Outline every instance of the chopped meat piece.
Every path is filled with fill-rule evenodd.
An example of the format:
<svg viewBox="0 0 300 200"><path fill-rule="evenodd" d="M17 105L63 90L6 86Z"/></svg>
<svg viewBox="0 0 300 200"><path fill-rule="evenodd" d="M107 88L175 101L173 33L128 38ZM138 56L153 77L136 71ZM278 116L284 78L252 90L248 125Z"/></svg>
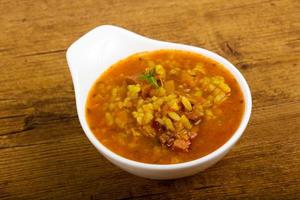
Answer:
<svg viewBox="0 0 300 200"><path fill-rule="evenodd" d="M171 143L170 142L171 138L172 139L171 135L168 134L168 132L166 132L164 133L159 136L159 140L161 144Z"/></svg>
<svg viewBox="0 0 300 200"><path fill-rule="evenodd" d="M187 113L186 114L187 118L193 122L198 121L200 118L201 117L194 112L189 112Z"/></svg>
<svg viewBox="0 0 300 200"><path fill-rule="evenodd" d="M152 123L152 127L159 133L160 133L166 130L166 128L159 123L160 122L154 121Z"/></svg>
<svg viewBox="0 0 300 200"><path fill-rule="evenodd" d="M125 80L126 84L129 85L133 85L137 84L136 80L130 77L126 77Z"/></svg>
<svg viewBox="0 0 300 200"><path fill-rule="evenodd" d="M197 136L197 132L191 131L193 132L189 132L184 130L176 133L172 132L164 132L158 137L161 144L173 150L179 150L188 152L191 144L191 140L195 138Z"/></svg>
<svg viewBox="0 0 300 200"><path fill-rule="evenodd" d="M144 99L145 98L152 96L150 95L151 89L152 88L151 85L143 85L141 90L142 92L141 91L141 95Z"/></svg>
<svg viewBox="0 0 300 200"><path fill-rule="evenodd" d="M163 134L159 136L159 140L161 144L165 144L167 141L169 137L165 134Z"/></svg>
<svg viewBox="0 0 300 200"><path fill-rule="evenodd" d="M170 148L170 146L171 148L174 142L175 138L175 137L174 133L166 131L164 132L159 136L159 140L162 145L166 145L165 146Z"/></svg>
<svg viewBox="0 0 300 200"><path fill-rule="evenodd" d="M169 149L173 144L175 139L173 138L169 138L169 139L166 144L166 145Z"/></svg>
<svg viewBox="0 0 300 200"><path fill-rule="evenodd" d="M178 139L189 140L190 139L189 134L189 132L187 130L183 129L183 130L176 132L176 138Z"/></svg>
<svg viewBox="0 0 300 200"><path fill-rule="evenodd" d="M172 149L177 150L182 150L188 152L190 144L191 144L190 140L188 140L176 139L173 144L172 147Z"/></svg>

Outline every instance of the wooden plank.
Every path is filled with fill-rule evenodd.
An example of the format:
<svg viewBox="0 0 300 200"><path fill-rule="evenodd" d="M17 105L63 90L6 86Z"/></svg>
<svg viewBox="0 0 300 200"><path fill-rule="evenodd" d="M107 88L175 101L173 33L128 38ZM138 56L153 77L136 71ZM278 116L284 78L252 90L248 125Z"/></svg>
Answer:
<svg viewBox="0 0 300 200"><path fill-rule="evenodd" d="M105 0L69 1L58 2L54 0L36 2L32 0L16 1L0 0L0 23L2 27L0 34L0 177L0 199L197 199L201 198L216 199L298 199L300 191L300 139L299 135L300 125L300 1L292 0L208 1L179 0L155 2L150 0L138 1ZM157 181L140 178L129 174L114 166L101 156L86 138L77 119L72 82L65 58L66 50L70 44L86 32L100 24L115 24L152 38L198 46L211 50L227 58L239 68L249 83L253 97L253 112L249 126L241 140L223 160L211 168L194 176L172 181Z"/></svg>

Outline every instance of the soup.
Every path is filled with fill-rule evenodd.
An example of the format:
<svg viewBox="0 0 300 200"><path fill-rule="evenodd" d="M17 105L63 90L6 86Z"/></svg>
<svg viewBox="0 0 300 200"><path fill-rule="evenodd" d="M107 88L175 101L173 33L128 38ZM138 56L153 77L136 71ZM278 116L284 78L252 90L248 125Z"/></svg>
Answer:
<svg viewBox="0 0 300 200"><path fill-rule="evenodd" d="M158 51L138 53L118 62L112 66L99 77L90 90L86 105L86 116L89 127L98 140L109 149L119 155L129 159L145 163L158 164L170 164L190 161L204 156L214 151L226 143L237 129L241 121L245 107L244 98L240 88L233 75L220 64L215 61L198 54L179 50L158 50Z"/></svg>

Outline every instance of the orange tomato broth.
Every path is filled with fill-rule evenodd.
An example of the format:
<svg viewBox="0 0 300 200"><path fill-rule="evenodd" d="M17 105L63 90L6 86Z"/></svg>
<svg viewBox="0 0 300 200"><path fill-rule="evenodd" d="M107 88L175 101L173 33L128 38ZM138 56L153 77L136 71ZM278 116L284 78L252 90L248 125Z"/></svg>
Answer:
<svg viewBox="0 0 300 200"><path fill-rule="evenodd" d="M91 130L96 137L102 144L115 153L128 159L145 163L158 164L168 164L185 162L197 159L211 153L226 143L232 136L239 126L242 119L245 107L244 98L239 85L231 73L220 64L213 60L198 54L186 51L172 50L157 50L159 51L145 52L132 55L118 62L105 71L96 81L90 90L86 105L86 119ZM168 71L176 67L182 70L188 70L200 62L203 63L208 76L222 76L231 89L229 98L220 105L217 110L219 114L213 119L208 119L204 118L199 126L197 133L197 137L193 139L190 148L188 152L180 151L174 151L162 145L154 138L143 136L135 137L135 136L122 133L118 128L109 126L106 121L104 116L106 111L105 106L110 100L110 92L115 85L119 85L124 81L125 77L137 77L144 72L149 61L163 66ZM180 83L180 77L174 77L175 84ZM132 124L127 125L132 127Z"/></svg>

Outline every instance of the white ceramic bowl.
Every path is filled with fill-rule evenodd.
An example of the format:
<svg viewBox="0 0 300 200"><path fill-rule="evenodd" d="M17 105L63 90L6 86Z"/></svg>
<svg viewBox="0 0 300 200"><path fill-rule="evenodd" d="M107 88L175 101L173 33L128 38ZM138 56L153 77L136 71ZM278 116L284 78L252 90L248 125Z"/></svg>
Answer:
<svg viewBox="0 0 300 200"><path fill-rule="evenodd" d="M103 25L92 30L73 43L67 50L67 59L74 85L76 99L76 103L79 120L84 131L91 142L98 150L98 151L110 161L127 172L143 177L154 179L173 179L192 175L198 172L202 171L211 166L221 159L233 146L241 136L246 127L250 117L252 105L251 94L247 83L241 73L228 61L222 57L210 51L200 48L181 44L159 41L147 38L124 29L115 26L107 25ZM159 49L174 49L190 51L206 56L220 63L232 73L238 82L244 95L245 101L245 110L242 121L239 127L230 139L221 147L208 155L195 160L183 163L163 165L155 164L147 164L130 160L120 156L111 151L102 144L92 133L87 123L85 116L85 108L88 92L97 78L107 69L113 64L120 60L138 52L158 50Z"/></svg>

